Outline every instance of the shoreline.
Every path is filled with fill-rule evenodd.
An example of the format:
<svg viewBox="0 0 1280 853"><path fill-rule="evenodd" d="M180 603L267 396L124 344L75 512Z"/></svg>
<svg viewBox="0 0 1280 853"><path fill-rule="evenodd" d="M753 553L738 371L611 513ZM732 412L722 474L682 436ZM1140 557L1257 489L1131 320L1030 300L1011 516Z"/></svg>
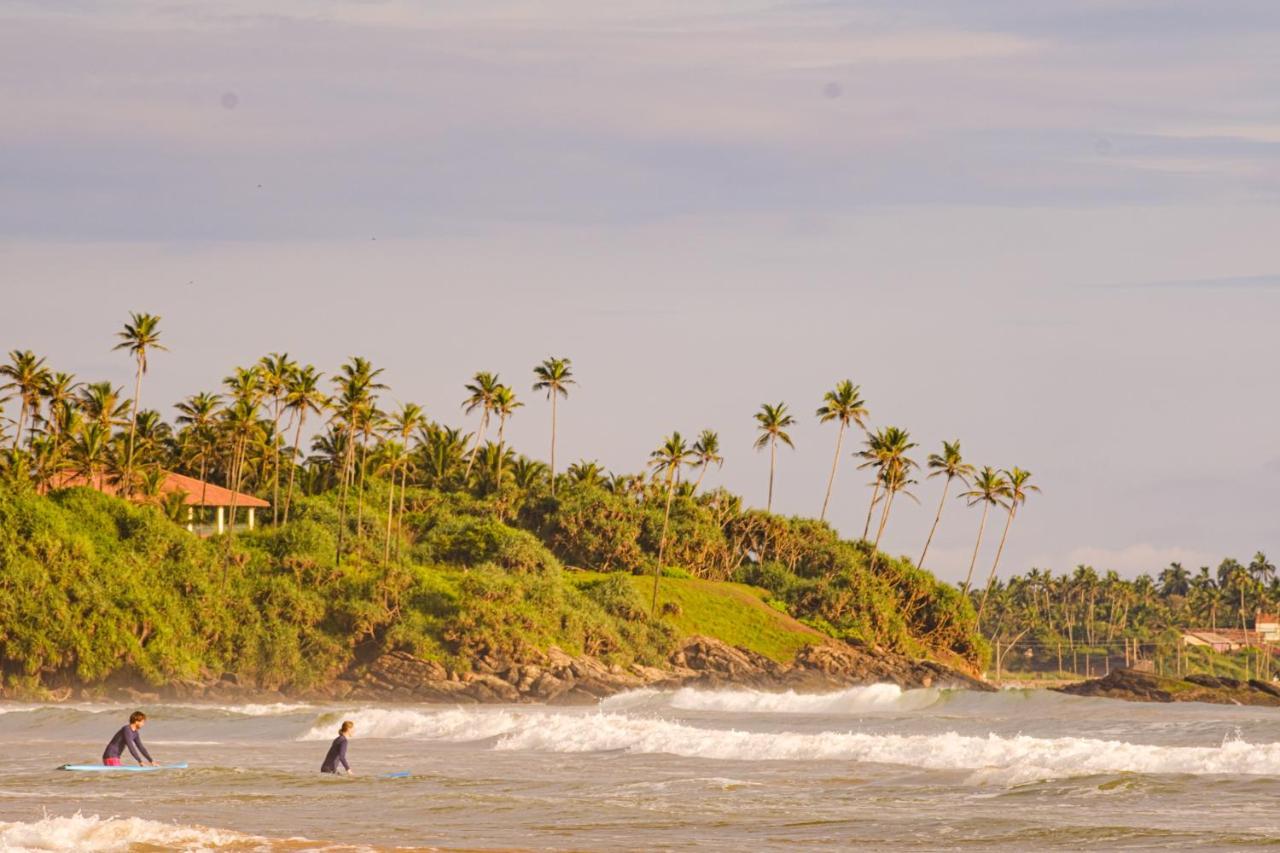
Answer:
<svg viewBox="0 0 1280 853"><path fill-rule="evenodd" d="M672 654L664 667L610 665L590 656L572 657L556 647L517 658L486 656L475 659L469 672L450 671L438 662L418 658L402 651L384 653L366 666L348 671L325 684L311 688L274 690L243 684L228 676L203 682L185 681L158 686L135 683L64 686L33 693L0 691L0 700L60 703L78 701L183 702L331 702L347 700L469 704L507 704L588 705L617 694L636 689L677 689L684 687L754 689L769 692L819 693L872 684L894 684L903 689L938 687L992 692L998 688L971 675L932 660L911 658L892 652L831 641L802 648L790 664L780 664L760 654L705 636L688 637Z"/></svg>

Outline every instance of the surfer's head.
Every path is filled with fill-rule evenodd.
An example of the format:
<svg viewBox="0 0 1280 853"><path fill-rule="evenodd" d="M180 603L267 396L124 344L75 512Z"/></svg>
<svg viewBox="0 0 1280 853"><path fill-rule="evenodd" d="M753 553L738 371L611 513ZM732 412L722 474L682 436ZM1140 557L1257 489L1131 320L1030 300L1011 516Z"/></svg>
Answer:
<svg viewBox="0 0 1280 853"><path fill-rule="evenodd" d="M354 730L354 723L349 720L343 722L341 725L339 734L345 736L349 735Z"/></svg>
<svg viewBox="0 0 1280 853"><path fill-rule="evenodd" d="M140 728L144 725L147 718L146 714L140 710L132 713L129 718L129 724L135 728L135 730Z"/></svg>

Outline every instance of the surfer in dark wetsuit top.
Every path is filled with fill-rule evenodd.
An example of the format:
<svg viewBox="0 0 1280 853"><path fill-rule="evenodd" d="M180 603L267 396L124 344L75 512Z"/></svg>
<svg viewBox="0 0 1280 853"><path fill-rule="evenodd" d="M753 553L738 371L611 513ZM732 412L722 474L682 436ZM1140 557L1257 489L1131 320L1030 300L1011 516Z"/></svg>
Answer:
<svg viewBox="0 0 1280 853"><path fill-rule="evenodd" d="M321 768L321 772L334 774L338 772L339 763L345 771L346 775L353 776L355 775L351 770L346 758L346 753L348 741L348 734L354 729L354 723L350 721L343 721L338 735L332 742Z"/></svg>
<svg viewBox="0 0 1280 853"><path fill-rule="evenodd" d="M140 738L139 732L147 718L144 712L136 711L129 716L129 723L120 729L109 742L103 754L103 764L109 766L120 766L122 753L127 748L139 765L156 765Z"/></svg>

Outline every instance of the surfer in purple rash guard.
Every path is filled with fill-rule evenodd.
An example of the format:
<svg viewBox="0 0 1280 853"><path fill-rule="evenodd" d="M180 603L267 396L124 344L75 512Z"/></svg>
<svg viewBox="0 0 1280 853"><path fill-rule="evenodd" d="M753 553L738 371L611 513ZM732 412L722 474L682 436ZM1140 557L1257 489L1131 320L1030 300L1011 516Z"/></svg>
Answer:
<svg viewBox="0 0 1280 853"><path fill-rule="evenodd" d="M337 774L339 763L348 776L354 776L346 758L348 735L354 729L354 723L350 721L344 721L340 727L339 735L332 742L321 768L322 773Z"/></svg>
<svg viewBox="0 0 1280 853"><path fill-rule="evenodd" d="M110 766L120 766L123 751L127 748L139 765L155 766L155 763L140 738L139 732L147 718L144 712L136 711L129 716L129 723L120 729L109 742L103 754L103 764Z"/></svg>

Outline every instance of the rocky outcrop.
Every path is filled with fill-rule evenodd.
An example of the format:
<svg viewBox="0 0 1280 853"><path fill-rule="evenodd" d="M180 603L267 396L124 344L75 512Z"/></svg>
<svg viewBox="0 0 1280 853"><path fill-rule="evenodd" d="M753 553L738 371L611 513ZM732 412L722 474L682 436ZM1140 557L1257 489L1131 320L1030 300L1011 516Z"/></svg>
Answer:
<svg viewBox="0 0 1280 853"><path fill-rule="evenodd" d="M359 674L352 673L320 692L318 698L351 698L452 703L535 702L555 704L590 704L615 693L645 687L672 689L685 686L710 688L733 687L814 692L870 683L894 683L906 688L935 686L991 690L990 685L934 662L915 660L886 651L866 649L833 641L803 648L790 665L781 665L759 654L704 636L687 639L671 656L665 668L609 665L590 657L572 657L555 647L518 661L489 656L475 660L469 672L455 673L435 662L422 660L403 652L385 653Z"/></svg>
<svg viewBox="0 0 1280 853"><path fill-rule="evenodd" d="M1280 706L1280 687L1256 680L1245 681L1208 675L1189 675L1184 678L1173 678L1130 669L1116 669L1104 677L1054 689L1072 695L1112 698L1130 701L1161 702L1202 702L1220 704Z"/></svg>

